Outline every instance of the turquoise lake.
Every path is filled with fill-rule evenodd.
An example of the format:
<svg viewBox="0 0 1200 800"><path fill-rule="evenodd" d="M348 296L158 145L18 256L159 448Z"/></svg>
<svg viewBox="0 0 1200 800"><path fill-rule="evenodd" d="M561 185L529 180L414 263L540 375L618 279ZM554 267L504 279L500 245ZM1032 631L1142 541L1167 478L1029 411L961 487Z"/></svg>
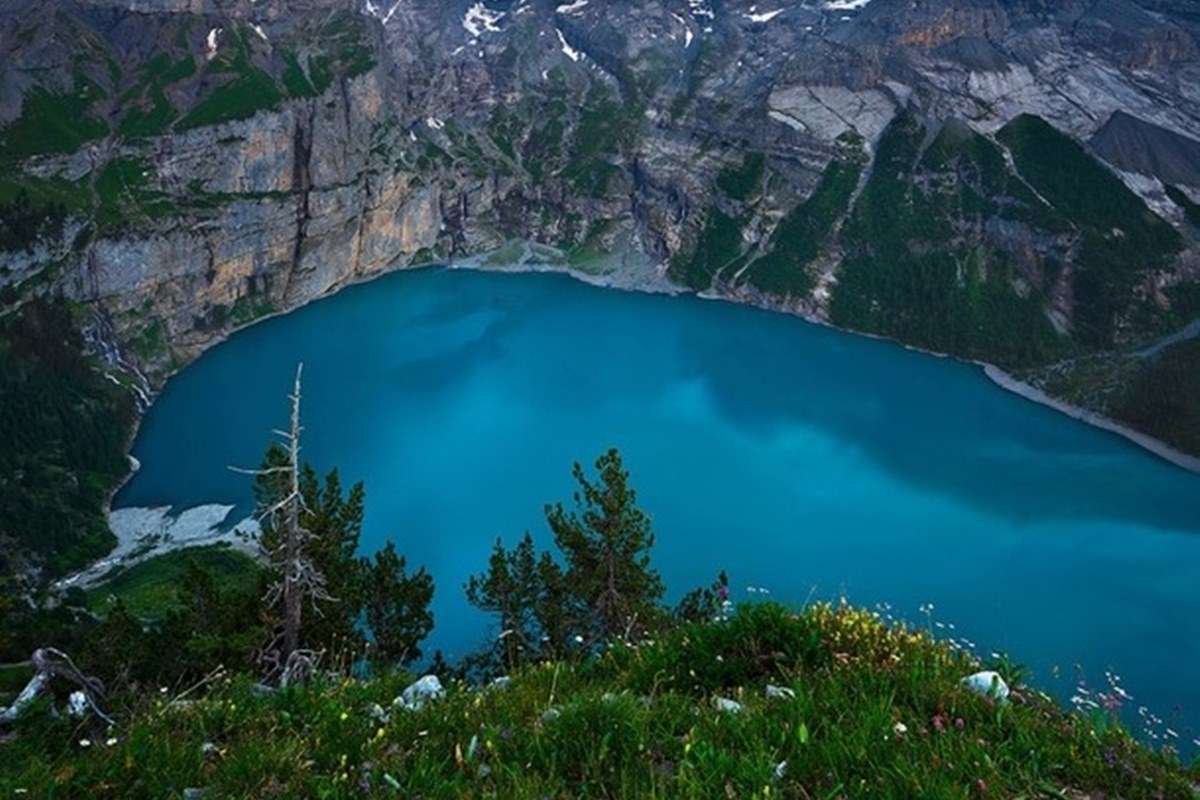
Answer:
<svg viewBox="0 0 1200 800"><path fill-rule="evenodd" d="M1004 649L1034 669L1041 687L1066 698L1081 667L1091 687L1104 687L1104 670L1115 670L1132 696L1190 740L1200 721L1200 479L1123 440L998 389L974 366L910 352L892 344L832 331L791 317L696 298L645 295L593 288L561 275L425 270L391 275L250 328L210 351L172 380L145 419L133 451L143 468L117 497L116 507L228 502L250 511L249 480L226 467L257 465L273 428L284 426L295 363L304 361L304 456L322 472L337 465L345 482L365 481L367 505L363 549L369 553L391 537L413 565L426 565L436 579L434 647L455 655L487 642L496 632L465 601L461 585L484 565L497 535L511 543L527 529L548 545L542 504L571 498L571 462L591 463L609 445L621 448L642 506L652 513L658 541L652 555L674 597L728 569L738 601L769 596L794 603L843 595L859 605L889 604L899 616L975 643L982 654Z"/></svg>

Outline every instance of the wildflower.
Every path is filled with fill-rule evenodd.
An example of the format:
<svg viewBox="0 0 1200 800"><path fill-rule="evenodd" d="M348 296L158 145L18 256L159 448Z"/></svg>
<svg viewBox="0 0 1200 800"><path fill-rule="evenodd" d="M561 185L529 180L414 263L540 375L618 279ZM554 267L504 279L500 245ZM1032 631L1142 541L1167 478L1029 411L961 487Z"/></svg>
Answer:
<svg viewBox="0 0 1200 800"><path fill-rule="evenodd" d="M343 711L340 716L340 720L342 721L346 721L349 717L349 716L348 712Z"/></svg>
<svg viewBox="0 0 1200 800"><path fill-rule="evenodd" d="M84 738L80 739L78 743L80 747L86 748L91 746L92 742L88 739Z"/></svg>
<svg viewBox="0 0 1200 800"><path fill-rule="evenodd" d="M116 745L119 741L114 737L110 737L105 741L106 746L111 747Z"/></svg>
<svg viewBox="0 0 1200 800"><path fill-rule="evenodd" d="M935 714L931 721L934 728L938 733L944 732L946 728L945 719L941 714Z"/></svg>
<svg viewBox="0 0 1200 800"><path fill-rule="evenodd" d="M385 729L381 727L377 729L375 736L376 739L380 739L384 737L385 733Z"/></svg>
<svg viewBox="0 0 1200 800"><path fill-rule="evenodd" d="M963 730L965 727L965 722L963 718L959 717L955 719L955 727L959 730Z"/></svg>
<svg viewBox="0 0 1200 800"><path fill-rule="evenodd" d="M907 733L908 729L906 725L902 722L896 722L894 726L893 725L893 730L898 737L902 737Z"/></svg>

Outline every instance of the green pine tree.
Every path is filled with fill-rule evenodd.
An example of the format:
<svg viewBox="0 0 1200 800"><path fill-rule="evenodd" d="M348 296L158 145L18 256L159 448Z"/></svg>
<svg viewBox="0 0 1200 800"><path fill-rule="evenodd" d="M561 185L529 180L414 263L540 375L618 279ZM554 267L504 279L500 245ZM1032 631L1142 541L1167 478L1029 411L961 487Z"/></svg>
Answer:
<svg viewBox="0 0 1200 800"><path fill-rule="evenodd" d="M547 521L566 563L565 582L582 613L580 634L588 641L609 641L644 632L659 616L658 602L665 591L659 573L651 567L649 554L654 542L650 517L636 505L636 493L630 485L618 450L611 449L596 460L597 481L590 480L579 462L574 465L573 474L581 489L574 495L576 511L566 512L561 503L546 507Z"/></svg>
<svg viewBox="0 0 1200 800"><path fill-rule="evenodd" d="M420 643L433 628L433 616L429 608L434 590L433 579L423 567L410 575L405 574L406 562L396 551L394 544L389 541L384 548L376 553L373 561L364 558L359 564L364 580L363 593L366 620L374 637L374 660L378 663L392 665L404 665L421 657Z"/></svg>

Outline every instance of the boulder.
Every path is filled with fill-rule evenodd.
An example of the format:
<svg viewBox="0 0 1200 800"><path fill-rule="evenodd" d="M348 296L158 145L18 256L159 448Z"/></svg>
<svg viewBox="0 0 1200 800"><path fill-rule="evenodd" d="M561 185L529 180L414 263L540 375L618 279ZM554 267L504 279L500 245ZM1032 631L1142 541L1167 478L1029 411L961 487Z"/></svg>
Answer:
<svg viewBox="0 0 1200 800"><path fill-rule="evenodd" d="M714 697L713 702L714 707L719 711L729 713L741 713L743 706L739 703L730 699L722 697Z"/></svg>
<svg viewBox="0 0 1200 800"><path fill-rule="evenodd" d="M796 696L795 691L790 688L771 685L767 685L765 689L765 697L770 700L794 700Z"/></svg>
<svg viewBox="0 0 1200 800"><path fill-rule="evenodd" d="M395 700L393 705L409 710L419 710L429 703L444 697L445 691L436 675L426 675L406 688L400 697Z"/></svg>
<svg viewBox="0 0 1200 800"><path fill-rule="evenodd" d="M75 717L82 717L88 712L89 704L86 694L82 691L76 691L72 692L69 696L67 705L70 716Z"/></svg>
<svg viewBox="0 0 1200 800"><path fill-rule="evenodd" d="M1001 676L996 671L980 671L964 678L961 683L975 693L1003 702L1008 700L1010 692L1009 688Z"/></svg>

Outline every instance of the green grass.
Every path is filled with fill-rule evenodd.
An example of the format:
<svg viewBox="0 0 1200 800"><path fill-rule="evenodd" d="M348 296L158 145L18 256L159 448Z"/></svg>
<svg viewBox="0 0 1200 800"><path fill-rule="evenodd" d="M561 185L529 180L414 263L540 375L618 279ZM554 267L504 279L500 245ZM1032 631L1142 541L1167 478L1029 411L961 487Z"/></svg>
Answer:
<svg viewBox="0 0 1200 800"><path fill-rule="evenodd" d="M452 681L446 698L414 713L390 708L409 678L393 674L370 680L326 680L261 696L243 677L222 682L174 707L151 698L111 733L39 714L0 746L0 793L61 798L178 798L187 787L204 787L213 797L628 798L976 798L1061 797L1067 790L1097 797L1191 799L1194 778L1173 756L1143 748L1113 721L1067 713L1033 690L1021 686L1008 704L998 704L963 689L960 680L979 665L921 633L886 627L867 611L820 605L798 614L775 605L743 606L730 621L683 626L654 643L616 649L582 663L548 663L519 671L508 686L480 689ZM792 689L795 698L767 700L763 689L768 683ZM740 713L718 711L712 701L720 696L742 704ZM391 711L387 722L371 716L373 703Z"/></svg>
<svg viewBox="0 0 1200 800"><path fill-rule="evenodd" d="M178 586L191 562L210 572L223 587L243 590L252 589L258 580L259 567L252 558L228 546L213 545L178 550L156 556L119 572L88 592L88 606L101 614L114 599L122 601L128 611L139 617L157 619L175 606Z"/></svg>

